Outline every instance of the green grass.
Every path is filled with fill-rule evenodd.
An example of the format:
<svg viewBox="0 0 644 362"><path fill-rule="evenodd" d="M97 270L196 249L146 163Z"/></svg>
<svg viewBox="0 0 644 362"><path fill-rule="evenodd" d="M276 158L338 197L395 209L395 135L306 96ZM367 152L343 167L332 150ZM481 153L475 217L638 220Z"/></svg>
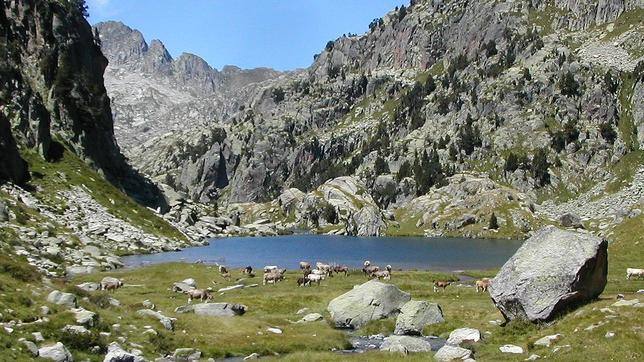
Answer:
<svg viewBox="0 0 644 362"><path fill-rule="evenodd" d="M642 26L644 17L644 9L632 9L634 10L627 11L623 13L616 19L614 23L614 27L612 32L608 33L606 40L610 40L615 38L621 35L633 27Z"/></svg>
<svg viewBox="0 0 644 362"><path fill-rule="evenodd" d="M607 185L605 189L605 193L614 193L620 190L625 185L632 183L634 176L638 169L644 165L644 150L636 150L624 156L615 164L611 166L610 170L614 177Z"/></svg>
<svg viewBox="0 0 644 362"><path fill-rule="evenodd" d="M620 133L620 136L625 143L628 150L635 150L639 149L637 138L637 130L632 113L633 97L635 82L633 74L627 74L622 76L622 85L619 91L619 101L621 106L621 110L618 125L618 129Z"/></svg>
<svg viewBox="0 0 644 362"><path fill-rule="evenodd" d="M100 204L107 209L109 213L118 218L139 227L150 234L167 237L173 239L187 241L184 235L150 210L139 204L108 182L104 178L94 171L75 155L66 150L61 160L52 163L44 161L39 155L32 151L26 150L21 154L29 164L31 173L35 175L30 183L37 188L35 195L38 199L50 206L62 214L66 206L65 200L56 193L76 187L82 187Z"/></svg>

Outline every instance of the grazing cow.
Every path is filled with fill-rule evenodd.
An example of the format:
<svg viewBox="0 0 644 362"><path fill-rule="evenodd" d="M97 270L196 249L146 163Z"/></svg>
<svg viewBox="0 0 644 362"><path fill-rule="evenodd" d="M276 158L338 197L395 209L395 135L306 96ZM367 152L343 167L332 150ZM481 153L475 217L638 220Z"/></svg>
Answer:
<svg viewBox="0 0 644 362"><path fill-rule="evenodd" d="M326 273L328 276L332 276L332 267L331 265L319 262L318 263L317 261L316 266L318 270L326 272Z"/></svg>
<svg viewBox="0 0 644 362"><path fill-rule="evenodd" d="M336 265L335 267L334 265L333 271L337 274L344 273L345 277L348 276L349 270L350 269L346 266L342 266Z"/></svg>
<svg viewBox="0 0 644 362"><path fill-rule="evenodd" d="M489 287L491 284L491 280L488 278L484 278L480 280L477 280L476 283L476 292L487 292Z"/></svg>
<svg viewBox="0 0 644 362"><path fill-rule="evenodd" d="M116 278L110 277L106 277L104 278L103 278L100 284L101 286L101 290L112 291L114 291L119 288L123 286L123 282L120 280Z"/></svg>
<svg viewBox="0 0 644 362"><path fill-rule="evenodd" d="M190 290L185 292L188 296L188 303L191 303L193 299L198 299L206 303L213 298L210 287L209 288L205 290L197 289Z"/></svg>
<svg viewBox="0 0 644 362"><path fill-rule="evenodd" d="M392 267L389 265L387 265L384 271L376 271L370 275L372 276L370 277L377 278L380 280L382 279L386 280L390 280L391 279L391 275Z"/></svg>
<svg viewBox="0 0 644 362"><path fill-rule="evenodd" d="M322 279L320 280L325 280L328 275L329 274L325 271L317 269L313 269L309 275L316 275L320 277Z"/></svg>
<svg viewBox="0 0 644 362"><path fill-rule="evenodd" d="M298 287L306 286L310 286L311 282L311 280L306 277L300 277L299 279L298 277L297 283Z"/></svg>
<svg viewBox="0 0 644 362"><path fill-rule="evenodd" d="M311 268L311 264L308 262L302 261L298 263L301 270L310 270Z"/></svg>
<svg viewBox="0 0 644 362"><path fill-rule="evenodd" d="M438 292L439 289L437 288L442 288L445 292L446 287L450 285L453 282L447 281L434 281L433 286L434 292Z"/></svg>
<svg viewBox="0 0 644 362"><path fill-rule="evenodd" d="M363 273L368 277L370 277L376 272L380 270L380 269L378 266L372 265L369 264L362 269Z"/></svg>
<svg viewBox="0 0 644 362"><path fill-rule="evenodd" d="M253 269L252 266L248 266L246 267L242 270L243 275L244 274L248 274L249 275L253 273Z"/></svg>
<svg viewBox="0 0 644 362"><path fill-rule="evenodd" d="M309 286L313 283L317 283L318 287L319 286L321 281L324 280L324 275L312 274L310 274L306 277L309 281Z"/></svg>
<svg viewBox="0 0 644 362"><path fill-rule="evenodd" d="M278 272L268 272L270 273L265 273L263 277L263 285L270 284L275 284L280 281L284 279L284 275Z"/></svg>
<svg viewBox="0 0 644 362"><path fill-rule="evenodd" d="M278 267L276 266L265 266L264 269L264 273L269 273L278 269Z"/></svg>
<svg viewBox="0 0 644 362"><path fill-rule="evenodd" d="M629 280L634 277L638 277L639 278L644 277L644 269L631 268L627 268L627 275L626 279Z"/></svg>
<svg viewBox="0 0 644 362"><path fill-rule="evenodd" d="M222 265L221 264L218 268L220 274L227 274L228 272L228 271L227 267L226 267Z"/></svg>

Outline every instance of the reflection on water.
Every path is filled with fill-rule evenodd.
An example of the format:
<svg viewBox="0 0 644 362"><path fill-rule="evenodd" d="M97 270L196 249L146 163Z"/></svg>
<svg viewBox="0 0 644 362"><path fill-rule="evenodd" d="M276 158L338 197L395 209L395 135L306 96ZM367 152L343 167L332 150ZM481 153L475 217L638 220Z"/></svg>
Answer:
<svg viewBox="0 0 644 362"><path fill-rule="evenodd" d="M170 252L158 254L130 256L122 259L129 267L157 263L182 261L189 262L201 261L212 264L224 264L230 267L241 267L250 265L256 268L266 265L277 265L291 269L297 269L299 261L335 263L355 267L361 267L364 260L369 260L373 263L382 265L391 264L394 268L444 270L483 269L500 267L521 245L522 241L480 239L405 237L355 237L320 235L293 235L272 237L241 237L218 239L212 239L209 246L192 248L177 252Z"/></svg>

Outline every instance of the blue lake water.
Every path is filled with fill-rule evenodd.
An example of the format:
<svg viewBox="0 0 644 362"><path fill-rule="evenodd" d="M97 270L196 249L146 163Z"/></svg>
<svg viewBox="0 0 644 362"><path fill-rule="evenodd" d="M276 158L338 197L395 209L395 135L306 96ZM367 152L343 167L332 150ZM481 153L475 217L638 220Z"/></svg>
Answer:
<svg viewBox="0 0 644 362"><path fill-rule="evenodd" d="M127 267L133 267L166 262L194 262L200 260L209 264L219 263L231 267L242 267L250 265L257 269L267 265L276 265L290 269L297 269L299 261L335 263L357 268L362 266L364 259L378 265L390 264L393 268L452 271L456 270L497 268L503 265L521 245L523 241L484 239L406 237L355 237L320 235L292 235L271 237L240 237L212 239L209 246L190 248L181 251L147 255L124 256L123 260Z"/></svg>

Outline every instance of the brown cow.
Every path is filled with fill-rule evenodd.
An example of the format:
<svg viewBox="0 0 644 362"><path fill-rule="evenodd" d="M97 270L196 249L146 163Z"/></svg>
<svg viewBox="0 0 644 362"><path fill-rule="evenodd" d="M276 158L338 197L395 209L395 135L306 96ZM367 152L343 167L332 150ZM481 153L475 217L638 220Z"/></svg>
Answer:
<svg viewBox="0 0 644 362"><path fill-rule="evenodd" d="M207 302L213 298L212 294L211 293L210 288L209 288L205 290L197 289L190 290L185 292L188 296L188 303L191 303L193 299L199 299L203 302Z"/></svg>
<svg viewBox="0 0 644 362"><path fill-rule="evenodd" d="M337 274L344 273L345 277L348 276L349 270L350 269L346 266L341 266L337 265L333 267L333 272L335 272Z"/></svg>
<svg viewBox="0 0 644 362"><path fill-rule="evenodd" d="M446 288L446 287L450 285L453 282L449 281L434 281L433 286L434 292L438 292L439 289L437 288L442 288L444 292Z"/></svg>
<svg viewBox="0 0 644 362"><path fill-rule="evenodd" d="M491 280L488 278L484 278L480 280L477 280L475 284L476 286L476 292L487 292L489 287L491 284Z"/></svg>
<svg viewBox="0 0 644 362"><path fill-rule="evenodd" d="M123 282L120 280L116 278L110 277L106 277L104 278L103 278L100 284L101 286L101 290L110 291L114 291L119 288L123 286Z"/></svg>

